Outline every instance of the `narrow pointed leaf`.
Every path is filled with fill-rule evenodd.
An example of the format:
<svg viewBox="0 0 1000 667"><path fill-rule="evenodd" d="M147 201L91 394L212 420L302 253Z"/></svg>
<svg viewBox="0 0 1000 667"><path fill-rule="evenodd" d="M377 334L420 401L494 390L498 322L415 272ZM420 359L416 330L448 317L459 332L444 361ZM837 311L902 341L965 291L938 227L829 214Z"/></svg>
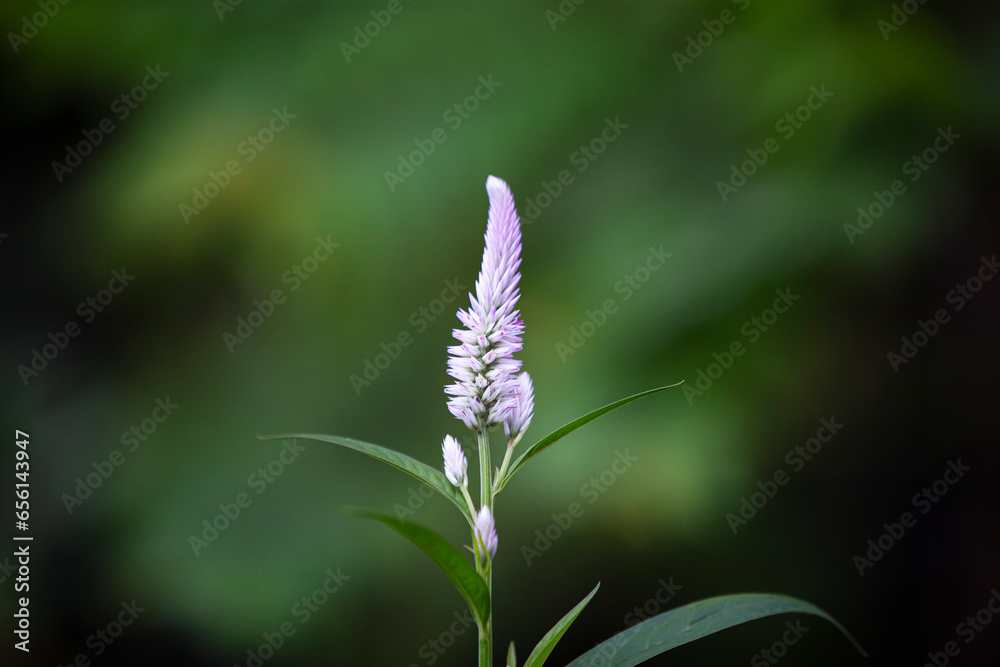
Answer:
<svg viewBox="0 0 1000 667"><path fill-rule="evenodd" d="M525 662L525 667L541 667L558 642L583 609L598 591L600 584L598 584L585 599L578 604L569 612L541 639Z"/></svg>
<svg viewBox="0 0 1000 667"><path fill-rule="evenodd" d="M514 642L511 642L509 647L507 659L507 667L517 667L517 663L515 650L515 646Z"/></svg>
<svg viewBox="0 0 1000 667"><path fill-rule="evenodd" d="M488 587L484 580L469 563L466 557L437 534L419 525L403 521L394 516L373 510L362 508L349 508L344 511L350 515L382 522L409 540L431 558L445 574L465 600L480 626L485 625L490 615L490 596Z"/></svg>
<svg viewBox="0 0 1000 667"><path fill-rule="evenodd" d="M410 475L429 485L451 501L460 509L471 525L475 522L460 491L450 483L443 473L405 454L377 445L339 436L320 434L285 434L281 435L257 436L263 440L268 440L296 438L313 440L340 445L368 455Z"/></svg>
<svg viewBox="0 0 1000 667"><path fill-rule="evenodd" d="M806 613L818 616L828 621L840 630L863 655L868 656L848 632L833 618L816 606L794 598L770 594L737 594L702 600L651 618L609 639L570 663L567 667L632 667L666 651L722 630L756 619L783 613Z"/></svg>
<svg viewBox="0 0 1000 667"><path fill-rule="evenodd" d="M515 473L521 467L529 460L570 433L584 425L616 409L636 400L681 385L683 381L678 383L649 390L627 397L595 410L568 423L543 438L527 449L511 466L509 470L497 488L497 493L501 490Z"/></svg>

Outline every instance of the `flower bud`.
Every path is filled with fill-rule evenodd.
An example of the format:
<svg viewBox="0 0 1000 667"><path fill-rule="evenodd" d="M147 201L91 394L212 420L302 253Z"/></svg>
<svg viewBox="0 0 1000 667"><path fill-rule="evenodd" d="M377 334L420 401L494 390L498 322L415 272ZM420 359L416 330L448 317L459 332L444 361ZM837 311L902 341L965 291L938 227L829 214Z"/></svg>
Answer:
<svg viewBox="0 0 1000 667"><path fill-rule="evenodd" d="M533 387L531 379L527 372L523 372L518 375L516 386L512 393L515 395L515 404L504 419L504 431L508 441L516 443L521 437L529 426L533 416Z"/></svg>
<svg viewBox="0 0 1000 667"><path fill-rule="evenodd" d="M452 435L446 435L443 441L442 448L445 474L448 480L456 486L464 486L467 482L467 460L457 440Z"/></svg>
<svg viewBox="0 0 1000 667"><path fill-rule="evenodd" d="M498 537L495 528L495 524L493 516L488 506L484 506L480 511L475 522L475 538L482 548L484 548L490 560L492 560L497 550L498 544Z"/></svg>

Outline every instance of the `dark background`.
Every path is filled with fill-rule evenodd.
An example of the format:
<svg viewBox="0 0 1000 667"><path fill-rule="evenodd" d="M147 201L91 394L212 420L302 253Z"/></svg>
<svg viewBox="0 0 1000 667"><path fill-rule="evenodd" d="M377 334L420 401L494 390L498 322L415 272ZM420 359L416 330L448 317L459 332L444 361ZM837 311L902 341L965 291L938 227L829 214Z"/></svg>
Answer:
<svg viewBox="0 0 1000 667"><path fill-rule="evenodd" d="M297 630L265 665L430 665L427 642L438 639L464 605L430 561L385 528L341 515L344 505L404 506L419 483L352 452L313 443L258 496L247 479L282 450L256 433L332 432L390 446L439 466L441 437L454 433L474 457L474 442L445 409L446 351L463 296L425 326L417 323L451 279L471 289L481 259L488 173L508 180L523 218L524 367L536 381L536 416L525 446L574 417L625 395L684 379L689 387L736 340L747 348L701 397L674 389L628 406L572 435L527 467L499 498L495 602L497 654L514 638L523 660L543 633L599 581L603 587L549 660L561 665L623 628L630 610L654 598L662 579L683 586L667 608L727 592L772 591L809 599L841 620L873 655L868 664L919 665L957 640L956 665L995 665L1000 639L996 620L966 645L955 626L984 607L1000 580L996 522L998 281L989 282L958 312L946 296L998 252L998 10L983 3L927 2L886 40L878 25L894 12L888 2L585 2L563 21L549 23L558 3L409 1L349 63L341 48L387 3L243 3L220 16L210 0L152 3L72 0L15 50L9 41L40 8L37 2L7 2L0 9L4 145L0 231L1 312L4 536L12 532L14 429L31 435L31 654L14 653L8 633L2 650L12 664L67 665L83 652L97 664L246 665L247 651L288 620ZM759 621L689 645L651 664L742 665L780 638L791 616ZM639 460L529 567L521 552L625 449ZM804 616L809 633L781 659L782 666L867 664L829 624ZM450 505L434 497L409 517L461 544L469 539ZM188 540L243 491L253 503L197 557ZM781 468L791 478L735 536L726 518ZM223 337L277 287L288 299L231 353ZM917 522L861 577L853 560L907 510ZM886 358L942 307L951 318L897 373ZM773 136L781 147L724 202L716 184ZM178 209L232 159L242 168L188 225ZM98 657L87 639L133 599L146 610ZM853 244L844 228L898 178L905 192ZM291 609L338 568L351 579L304 625ZM627 302L614 285L661 245L673 256ZM389 188L384 174L440 127L447 137L404 182ZM72 319L81 330L38 375L23 382L19 369ZM924 515L911 502L958 458L972 469ZM70 514L63 498L116 449L125 461ZM123 266L136 277L91 323L76 312ZM797 473L784 459L832 417L845 427ZM620 307L575 353L561 358L557 348L609 297ZM295 292L281 276L315 249L318 236L341 245ZM754 342L740 331L787 287L801 298ZM115 128L61 181L52 166L106 118ZM120 440L167 397L180 407L133 453ZM296 117L249 164L238 147L285 107ZM961 136L913 183L903 166L949 127ZM402 331L414 339L368 387L350 383ZM573 153L599 136L608 117L629 126L583 172ZM774 124L807 101L812 85L834 94L786 139ZM500 84L456 129L442 115L490 76ZM735 18L682 71L674 57L726 10ZM158 65L169 75L123 118L111 106ZM473 627L433 663L468 666L476 655ZM574 179L529 225L528 208L565 169ZM0 571L0 613L12 623L14 577Z"/></svg>

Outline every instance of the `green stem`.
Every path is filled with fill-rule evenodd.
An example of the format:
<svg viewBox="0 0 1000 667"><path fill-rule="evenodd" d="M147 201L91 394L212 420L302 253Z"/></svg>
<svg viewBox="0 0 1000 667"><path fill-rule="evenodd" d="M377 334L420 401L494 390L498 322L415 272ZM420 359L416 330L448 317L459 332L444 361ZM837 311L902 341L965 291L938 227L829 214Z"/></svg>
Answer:
<svg viewBox="0 0 1000 667"><path fill-rule="evenodd" d="M501 481L506 474L514 447L513 442L509 442L507 448L503 462L494 482L494 489L493 494L494 498L499 491Z"/></svg>
<svg viewBox="0 0 1000 667"><path fill-rule="evenodd" d="M493 493L491 467L489 437L488 428L484 424L478 434L479 453L481 480L480 478L481 494L481 506L489 506L492 513L492 499Z"/></svg>
<svg viewBox="0 0 1000 667"><path fill-rule="evenodd" d="M485 551L482 555L483 567L480 573L487 585L490 603L489 614L484 627L479 627L479 667L492 667L492 568ZM481 505L493 509L493 490L488 427L483 424L478 434L480 466ZM477 569L479 564L477 559Z"/></svg>
<svg viewBox="0 0 1000 667"><path fill-rule="evenodd" d="M479 667L492 667L491 628L487 627L487 629L479 628ZM489 627L489 622L486 623Z"/></svg>
<svg viewBox="0 0 1000 667"><path fill-rule="evenodd" d="M492 568L492 563L487 562L485 566L485 571L479 573L483 576L490 594L489 599L488 617L485 626L479 628L479 667L492 667Z"/></svg>
<svg viewBox="0 0 1000 667"><path fill-rule="evenodd" d="M460 489L467 504L472 520L469 525L474 529L475 527L474 522L476 515L476 509L467 488L467 479L465 484L463 484Z"/></svg>

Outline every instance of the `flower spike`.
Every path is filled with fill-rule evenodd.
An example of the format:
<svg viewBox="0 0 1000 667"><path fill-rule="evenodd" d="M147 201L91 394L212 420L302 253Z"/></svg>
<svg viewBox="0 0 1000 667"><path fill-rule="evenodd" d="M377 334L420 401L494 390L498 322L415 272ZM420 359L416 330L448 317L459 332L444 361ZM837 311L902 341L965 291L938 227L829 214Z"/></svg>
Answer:
<svg viewBox="0 0 1000 667"><path fill-rule="evenodd" d="M520 351L524 325L515 306L519 298L521 238L520 225L512 193L504 181L491 175L486 184L490 203L481 271L475 285L475 295L470 294L470 308L456 312L465 329L454 329L453 336L461 344L449 347L448 373L457 381L445 388L449 410L470 429L479 432L501 423L517 404L517 375L522 362L513 358L513 354Z"/></svg>

